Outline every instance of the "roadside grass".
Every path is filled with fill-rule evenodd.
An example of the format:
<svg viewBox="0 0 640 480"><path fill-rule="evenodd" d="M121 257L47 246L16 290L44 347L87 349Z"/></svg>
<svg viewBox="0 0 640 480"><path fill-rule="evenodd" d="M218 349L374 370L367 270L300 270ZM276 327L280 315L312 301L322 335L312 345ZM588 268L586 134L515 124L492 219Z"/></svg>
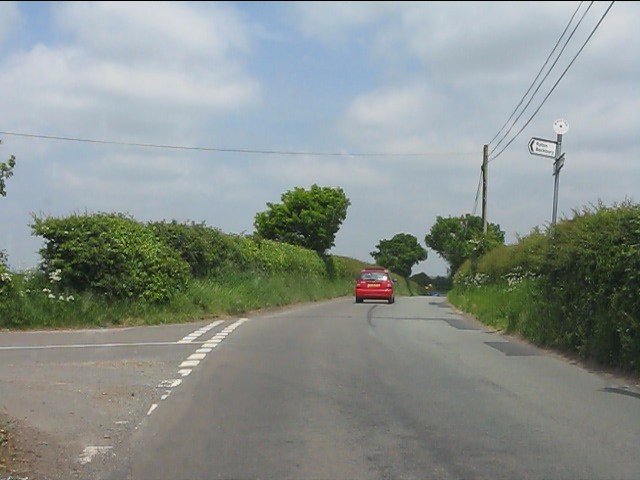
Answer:
<svg viewBox="0 0 640 480"><path fill-rule="evenodd" d="M140 300L123 300L111 301L92 293L54 293L40 280L21 275L14 275L13 291L0 305L0 328L21 329L50 329L144 325L187 322L202 319L238 315L248 311L350 295L353 291L353 280L344 278L330 279L321 276L295 275L260 276L236 274L214 279L193 279L185 290L179 293L169 302L161 304L147 302Z"/></svg>
<svg viewBox="0 0 640 480"><path fill-rule="evenodd" d="M534 280L524 280L511 286L493 284L474 287L460 288L454 288L448 294L448 300L456 307L462 311L472 314L481 322L496 329L510 333L529 333L527 326L534 322L539 305L537 300L535 282Z"/></svg>

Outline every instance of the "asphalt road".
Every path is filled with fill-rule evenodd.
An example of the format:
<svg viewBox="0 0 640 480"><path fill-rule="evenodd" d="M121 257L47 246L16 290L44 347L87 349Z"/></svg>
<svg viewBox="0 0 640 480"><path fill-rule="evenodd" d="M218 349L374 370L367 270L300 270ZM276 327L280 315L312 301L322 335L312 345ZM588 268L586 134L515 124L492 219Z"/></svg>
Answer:
<svg viewBox="0 0 640 480"><path fill-rule="evenodd" d="M44 338L41 349L26 350L45 334L10 341L24 348L14 350L14 368L28 377L37 362L61 366L48 381L79 385L78 378L101 387L93 390L99 398L101 390L113 392L103 411L96 411L95 397L74 412L86 420L84 430L74 421L67 422L66 436L81 456L73 458L78 477L100 480L296 479L325 480L393 479L536 480L604 480L640 478L640 395L637 389L612 376L596 372L486 329L454 312L443 298L399 297L394 305L372 302L356 305L351 297L221 322L133 329L117 332L62 333L55 341L83 346L52 348L52 338ZM0 348L2 400L9 370L4 365L8 350ZM58 414L66 416L81 403L68 400L66 411L57 400ZM73 371L75 363L87 368Z"/></svg>

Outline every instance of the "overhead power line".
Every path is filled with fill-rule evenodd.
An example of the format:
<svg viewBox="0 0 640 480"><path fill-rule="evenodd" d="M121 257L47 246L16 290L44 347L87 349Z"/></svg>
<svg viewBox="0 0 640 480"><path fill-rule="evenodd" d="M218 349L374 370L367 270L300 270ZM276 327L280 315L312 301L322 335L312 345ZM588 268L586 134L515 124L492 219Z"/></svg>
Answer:
<svg viewBox="0 0 640 480"><path fill-rule="evenodd" d="M491 145L504 129L506 126L516 113L540 77L546 66L558 47L562 39L565 35L574 19L578 11L584 2L580 2L552 50L533 81L507 120L497 133L494 136L488 144ZM497 143L496 147L501 143L504 138ZM509 133L511 129L505 133L505 137Z"/></svg>
<svg viewBox="0 0 640 480"><path fill-rule="evenodd" d="M505 139L525 112L530 105L542 86L549 76L557 64L572 38L584 19L594 2L591 2L585 11L567 39L566 39L564 44L551 66L537 87L521 112L512 123L509 129L500 140L492 149L489 153L491 156L499 146Z"/></svg>
<svg viewBox="0 0 640 480"><path fill-rule="evenodd" d="M187 146L130 142L90 139L37 134L0 131L0 135L4 135L22 137L96 144L126 146L163 149L184 150L252 154L304 156L322 156L343 157L347 156L362 157L387 157L391 156L404 157L437 156L452 156L475 155L475 152L434 152L412 153L360 153L338 152L324 152L272 150L236 149L212 147Z"/></svg>
<svg viewBox="0 0 640 480"><path fill-rule="evenodd" d="M616 1L612 1L578 51L547 94L533 114L525 124L507 144L496 155L487 160L487 152L488 144L485 145L485 157L483 161L479 182L473 209L474 215L478 204L479 195L483 178L485 162L491 162L500 156L515 140L530 123L540 110L546 101L553 92L564 76L571 67L595 33ZM492 143L504 129L529 93L534 85L568 29L583 2L580 2L580 4L574 13L551 53L545 62L532 84L518 104L507 121L493 138L490 143ZM593 1L589 6L574 29L561 51L551 67L533 94L531 98L520 114L516 119L509 130L491 152L492 154L500 144L506 137L529 105L557 62L578 27L582 22L586 13L590 10ZM485 205L486 199L484 191L483 193L483 218L486 218Z"/></svg>
<svg viewBox="0 0 640 480"><path fill-rule="evenodd" d="M546 101L553 92L564 76L593 36L612 7L615 1L612 1L595 26L589 35L571 61L567 66L540 104L533 114L510 141L493 157L488 161L492 161L499 157L515 140L530 123L540 110Z"/></svg>
<svg viewBox="0 0 640 480"><path fill-rule="evenodd" d="M508 118L489 143L484 146L486 150L505 129L525 100L539 79L550 60L558 48L574 20L580 8L584 2L581 1L578 5L545 61L539 70L536 76ZM527 104L513 122L506 132L495 146L491 153L500 145L509 134L516 123L530 104L533 98L556 64L561 55L564 50L564 47L536 90ZM489 159L483 159L483 168L481 168L474 204L471 215L475 215L478 205L484 174L484 161ZM575 31L575 27L570 37L565 41L565 47ZM485 214L483 204L483 218Z"/></svg>

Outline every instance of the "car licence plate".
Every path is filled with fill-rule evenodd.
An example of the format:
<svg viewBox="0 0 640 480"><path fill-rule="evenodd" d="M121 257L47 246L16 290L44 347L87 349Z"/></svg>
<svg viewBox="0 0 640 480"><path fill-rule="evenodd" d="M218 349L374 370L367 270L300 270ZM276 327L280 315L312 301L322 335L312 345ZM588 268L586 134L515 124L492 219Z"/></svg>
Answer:
<svg viewBox="0 0 640 480"><path fill-rule="evenodd" d="M378 283L370 283L369 285L368 283L368 288L379 288L380 286L380 284Z"/></svg>

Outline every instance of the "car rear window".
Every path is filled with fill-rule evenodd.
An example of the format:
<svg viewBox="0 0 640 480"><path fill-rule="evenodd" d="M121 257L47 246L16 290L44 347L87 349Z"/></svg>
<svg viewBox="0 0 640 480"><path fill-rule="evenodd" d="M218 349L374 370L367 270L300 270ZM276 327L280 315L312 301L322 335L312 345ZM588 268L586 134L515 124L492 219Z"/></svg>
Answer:
<svg viewBox="0 0 640 480"><path fill-rule="evenodd" d="M360 278L361 280L380 281L384 281L388 280L388 275L382 272L363 272L365 273L361 273Z"/></svg>

